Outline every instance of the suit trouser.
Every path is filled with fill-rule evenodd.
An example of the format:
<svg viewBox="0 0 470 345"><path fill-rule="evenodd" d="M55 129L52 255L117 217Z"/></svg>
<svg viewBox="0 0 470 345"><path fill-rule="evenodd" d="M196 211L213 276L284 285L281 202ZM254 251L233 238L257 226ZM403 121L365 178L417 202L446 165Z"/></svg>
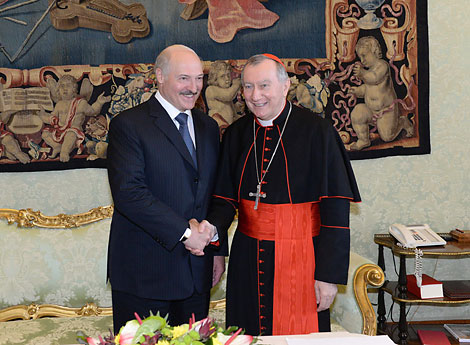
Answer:
<svg viewBox="0 0 470 345"><path fill-rule="evenodd" d="M168 323L173 326L188 323L193 313L197 321L207 317L209 308L210 292L200 294L196 292L188 298L180 300L162 300L142 298L128 293L112 289L113 319L114 329L114 333L117 334L121 327L125 325L127 321L135 319L134 313L137 313L141 319L148 317L151 311L155 315L159 312L162 317L168 315Z"/></svg>

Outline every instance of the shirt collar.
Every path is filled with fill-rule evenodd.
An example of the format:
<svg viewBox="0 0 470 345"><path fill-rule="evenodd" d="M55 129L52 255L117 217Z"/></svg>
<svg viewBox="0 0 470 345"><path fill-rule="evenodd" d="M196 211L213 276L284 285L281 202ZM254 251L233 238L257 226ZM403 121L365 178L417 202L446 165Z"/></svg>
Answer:
<svg viewBox="0 0 470 345"><path fill-rule="evenodd" d="M179 110L164 98L158 90L155 95L156 98L167 112L172 120L175 121L176 116L177 116L182 112ZM187 110L183 112L185 113L190 117L188 118L192 118L192 115L191 110Z"/></svg>
<svg viewBox="0 0 470 345"><path fill-rule="evenodd" d="M269 120L263 120L256 118L260 125L264 127L273 126L274 121L277 120L287 107L286 108L287 101L286 101L283 108L277 116Z"/></svg>

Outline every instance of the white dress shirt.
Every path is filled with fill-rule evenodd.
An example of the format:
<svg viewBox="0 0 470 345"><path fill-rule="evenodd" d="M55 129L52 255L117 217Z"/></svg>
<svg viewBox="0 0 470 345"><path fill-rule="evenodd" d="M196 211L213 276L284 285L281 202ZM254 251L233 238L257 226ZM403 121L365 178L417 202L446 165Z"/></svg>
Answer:
<svg viewBox="0 0 470 345"><path fill-rule="evenodd" d="M176 118L181 112L180 110L179 110L170 103L161 95L159 91L157 91L155 95L156 98L162 106L167 112L174 123L177 129L179 130L179 126L180 126ZM195 148L196 149L195 135L194 124L192 116L191 110L187 110L183 112L188 115L188 118L187 123L189 132Z"/></svg>

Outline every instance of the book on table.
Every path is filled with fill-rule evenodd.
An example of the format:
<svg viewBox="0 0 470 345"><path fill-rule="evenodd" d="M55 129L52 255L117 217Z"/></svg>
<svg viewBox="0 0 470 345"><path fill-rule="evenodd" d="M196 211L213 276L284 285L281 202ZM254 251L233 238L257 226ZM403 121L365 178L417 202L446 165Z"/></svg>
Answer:
<svg viewBox="0 0 470 345"><path fill-rule="evenodd" d="M453 280L449 281L444 281L443 284L443 291L445 296L449 298L462 299L470 299L470 281L468 280Z"/></svg>
<svg viewBox="0 0 470 345"><path fill-rule="evenodd" d="M421 287L418 287L416 277L413 275L407 275L407 288L409 292L417 296L422 299L441 298L443 297L443 283L425 274L422 274L422 282Z"/></svg>
<svg viewBox="0 0 470 345"><path fill-rule="evenodd" d="M416 331L420 340L423 345L451 345L451 344L448 339L444 332L441 331L425 330L420 329Z"/></svg>
<svg viewBox="0 0 470 345"><path fill-rule="evenodd" d="M449 232L452 237L453 238L459 242L468 243L470 242L470 230L464 230L456 229Z"/></svg>
<svg viewBox="0 0 470 345"><path fill-rule="evenodd" d="M470 324L444 324L444 328L456 339L461 343L470 343Z"/></svg>

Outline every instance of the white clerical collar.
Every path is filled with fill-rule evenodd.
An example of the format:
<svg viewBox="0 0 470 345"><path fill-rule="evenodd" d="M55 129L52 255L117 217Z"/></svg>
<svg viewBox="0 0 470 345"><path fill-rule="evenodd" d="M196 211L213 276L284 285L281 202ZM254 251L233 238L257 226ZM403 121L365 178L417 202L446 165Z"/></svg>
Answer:
<svg viewBox="0 0 470 345"><path fill-rule="evenodd" d="M257 119L260 124L264 127L272 126L273 125L273 121L279 117L284 110L286 105L286 103L285 103L281 111L273 118L269 120L262 120L258 118Z"/></svg>
<svg viewBox="0 0 470 345"><path fill-rule="evenodd" d="M261 126L265 127L272 126L273 124L273 119L269 120L262 120L258 118L258 122L262 125Z"/></svg>
<svg viewBox="0 0 470 345"><path fill-rule="evenodd" d="M177 121L175 119L181 111L179 110L164 98L158 90L155 95L156 98L167 112L172 120ZM192 121L192 115L191 110L187 110L183 111L188 115L188 121ZM190 117L191 120L189 120Z"/></svg>

